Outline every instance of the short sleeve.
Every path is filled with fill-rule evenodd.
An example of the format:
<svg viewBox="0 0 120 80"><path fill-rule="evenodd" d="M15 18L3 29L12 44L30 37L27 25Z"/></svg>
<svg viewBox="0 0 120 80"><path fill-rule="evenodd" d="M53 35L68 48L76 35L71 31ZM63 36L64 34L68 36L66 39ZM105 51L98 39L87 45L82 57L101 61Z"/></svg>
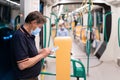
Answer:
<svg viewBox="0 0 120 80"><path fill-rule="evenodd" d="M13 36L12 42L13 40L12 44L13 42L13 50L16 60L19 61L25 59L29 57L28 54L28 49L26 41L25 36L21 35L17 35Z"/></svg>
<svg viewBox="0 0 120 80"><path fill-rule="evenodd" d="M66 35L64 36L69 36L69 33L67 29L65 29L65 30Z"/></svg>
<svg viewBox="0 0 120 80"><path fill-rule="evenodd" d="M60 36L60 30L57 30L57 35L55 36Z"/></svg>

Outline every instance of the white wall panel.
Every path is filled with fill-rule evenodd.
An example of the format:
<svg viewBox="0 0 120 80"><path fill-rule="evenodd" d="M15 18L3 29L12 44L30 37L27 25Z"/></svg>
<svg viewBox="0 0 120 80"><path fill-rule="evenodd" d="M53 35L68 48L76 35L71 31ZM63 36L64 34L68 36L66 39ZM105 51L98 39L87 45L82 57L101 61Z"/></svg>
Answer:
<svg viewBox="0 0 120 80"><path fill-rule="evenodd" d="M120 57L120 52L119 54L120 50L120 49L118 45L118 19L120 16L120 11L119 13L120 8L118 7L111 6L113 7L111 7L112 9L112 23L111 34L110 39L107 45L106 49L101 58L102 61L106 61L115 60L118 58L116 57Z"/></svg>

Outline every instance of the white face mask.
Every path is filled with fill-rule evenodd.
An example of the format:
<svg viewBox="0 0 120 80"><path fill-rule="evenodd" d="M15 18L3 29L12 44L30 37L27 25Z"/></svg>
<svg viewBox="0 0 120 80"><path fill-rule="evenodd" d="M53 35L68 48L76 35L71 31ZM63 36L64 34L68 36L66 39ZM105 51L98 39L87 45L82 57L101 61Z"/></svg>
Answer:
<svg viewBox="0 0 120 80"><path fill-rule="evenodd" d="M62 29L64 29L64 26L62 26Z"/></svg>
<svg viewBox="0 0 120 80"><path fill-rule="evenodd" d="M61 30L64 30L64 26L63 27L62 25Z"/></svg>
<svg viewBox="0 0 120 80"><path fill-rule="evenodd" d="M32 36L33 35L37 35L41 30L42 29L37 27L35 30L31 31Z"/></svg>

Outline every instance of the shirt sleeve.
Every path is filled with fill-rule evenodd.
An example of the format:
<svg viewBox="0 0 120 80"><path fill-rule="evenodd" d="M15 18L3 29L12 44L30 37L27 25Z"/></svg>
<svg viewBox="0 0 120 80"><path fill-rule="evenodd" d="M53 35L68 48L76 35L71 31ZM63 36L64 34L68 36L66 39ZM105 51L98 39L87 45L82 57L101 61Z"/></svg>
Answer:
<svg viewBox="0 0 120 80"><path fill-rule="evenodd" d="M57 35L55 36L60 36L60 32L61 31L57 30Z"/></svg>
<svg viewBox="0 0 120 80"><path fill-rule="evenodd" d="M22 35L15 35L13 38L13 49L15 56L16 60L19 61L25 59L29 57L28 52L27 42L26 41L24 36Z"/></svg>
<svg viewBox="0 0 120 80"><path fill-rule="evenodd" d="M65 31L65 36L69 36L68 30L66 28Z"/></svg>
<svg viewBox="0 0 120 80"><path fill-rule="evenodd" d="M67 36L69 36L69 32L67 30Z"/></svg>

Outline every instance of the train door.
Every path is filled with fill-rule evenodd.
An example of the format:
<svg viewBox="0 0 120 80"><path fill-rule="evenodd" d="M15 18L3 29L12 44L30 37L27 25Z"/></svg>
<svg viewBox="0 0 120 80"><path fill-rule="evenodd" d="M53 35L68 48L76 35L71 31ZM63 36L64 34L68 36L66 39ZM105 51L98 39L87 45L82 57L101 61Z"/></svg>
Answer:
<svg viewBox="0 0 120 80"><path fill-rule="evenodd" d="M102 58L101 57L103 54L106 48L107 44L109 41L111 33L111 27L112 23L111 25L112 21L112 16L111 11L111 7L105 4L100 4L100 7L101 5L104 9L103 13L101 14L104 14L103 19L103 24L101 28L105 28L101 30L104 30L99 33L104 33L103 36L104 34L104 36L102 41L104 42L102 42L100 47L99 48L95 53L95 54L98 58ZM98 22L99 24L99 21ZM103 31L104 31L105 32L103 32Z"/></svg>

